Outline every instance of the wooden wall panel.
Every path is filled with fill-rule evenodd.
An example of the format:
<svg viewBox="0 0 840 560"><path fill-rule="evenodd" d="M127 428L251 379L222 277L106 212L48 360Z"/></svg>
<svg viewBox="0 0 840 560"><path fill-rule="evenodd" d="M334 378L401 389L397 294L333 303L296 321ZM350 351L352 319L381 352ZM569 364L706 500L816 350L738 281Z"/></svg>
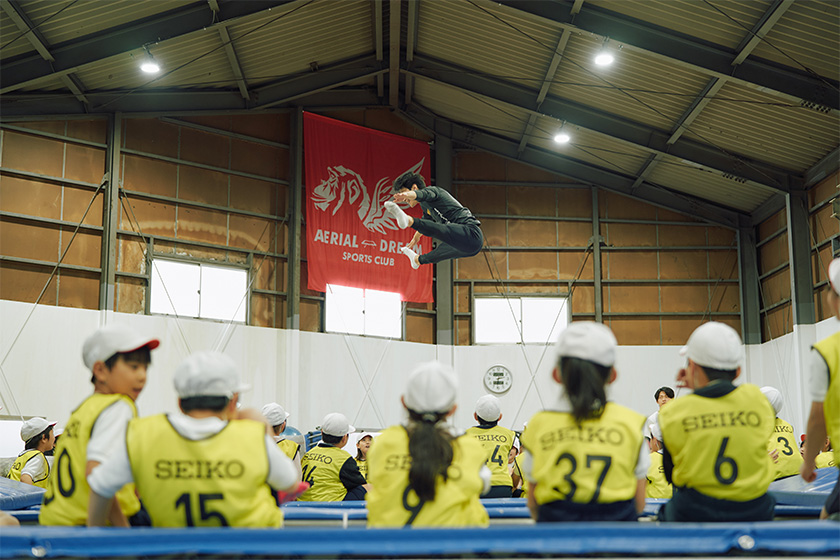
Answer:
<svg viewBox="0 0 840 560"><path fill-rule="evenodd" d="M573 288L572 292L571 303L573 314L595 313L595 304L594 297L595 295L594 286L578 284Z"/></svg>
<svg viewBox="0 0 840 560"><path fill-rule="evenodd" d="M592 235L592 224L587 222L557 222L557 245L561 247L586 247Z"/></svg>
<svg viewBox="0 0 840 560"><path fill-rule="evenodd" d="M765 317L762 325L763 331L763 340L771 340L793 331L792 316L792 312L790 304L786 304L770 311Z"/></svg>
<svg viewBox="0 0 840 560"><path fill-rule="evenodd" d="M602 217L607 218L619 219L650 220L656 219L656 215L657 208L653 206L628 197L605 191L599 191L599 200L603 198L606 206L606 210Z"/></svg>
<svg viewBox="0 0 840 560"><path fill-rule="evenodd" d="M53 219L61 219L61 206L62 188L52 183L41 182L12 176L3 176L0 182L0 209L7 212L11 212Z"/></svg>
<svg viewBox="0 0 840 560"><path fill-rule="evenodd" d="M557 255L553 253L540 251L536 252L516 251L508 254L509 278L514 279L524 279L531 280L535 279L544 280L553 280L558 279Z"/></svg>
<svg viewBox="0 0 840 560"><path fill-rule="evenodd" d="M461 317L456 317L454 321L455 339L455 345L470 345L472 341L471 338L471 323L469 319Z"/></svg>
<svg viewBox="0 0 840 560"><path fill-rule="evenodd" d="M229 216L229 239L228 244L233 247L239 247L250 251L273 252L275 249L273 230L274 221L255 217L236 215L234 214Z"/></svg>
<svg viewBox="0 0 840 560"><path fill-rule="evenodd" d="M124 158L123 173L123 188L128 190L163 196L177 197L177 186L178 166L172 163L126 154Z"/></svg>
<svg viewBox="0 0 840 560"><path fill-rule="evenodd" d="M102 226L102 208L104 197L101 190L94 199L94 191L88 189L65 186L63 189L63 214L62 219L72 222L81 222L87 225L91 225Z"/></svg>
<svg viewBox="0 0 840 560"><path fill-rule="evenodd" d="M553 188L537 187L517 187L513 186L508 188L508 207L507 214L514 216L547 216L551 217L555 216L556 210L556 203L557 189Z"/></svg>
<svg viewBox="0 0 840 560"><path fill-rule="evenodd" d="M591 221L592 213L592 194L590 188L583 189L563 188L558 195L558 202L557 215L561 217L589 218Z"/></svg>
<svg viewBox="0 0 840 560"><path fill-rule="evenodd" d="M757 236L759 241L767 238L778 230L787 226L786 218L786 214L785 210L781 210L764 221L758 226L758 231Z"/></svg>
<svg viewBox="0 0 840 560"><path fill-rule="evenodd" d="M287 177L289 160L288 151L256 143L232 139L230 149L230 169L272 178Z"/></svg>
<svg viewBox="0 0 840 560"><path fill-rule="evenodd" d="M828 204L811 214L810 221L811 230L816 240L821 241L838 235L838 219L832 216L833 212L832 206Z"/></svg>
<svg viewBox="0 0 840 560"><path fill-rule="evenodd" d="M96 184L101 183L103 179L105 166L105 151L99 148L72 144L67 144L65 155L66 159L64 169L64 178Z"/></svg>
<svg viewBox="0 0 840 560"><path fill-rule="evenodd" d="M250 324L254 326L267 327L279 327L275 323L277 316L276 310L277 306L277 300L276 296L261 294L252 294L251 298L250 315Z"/></svg>
<svg viewBox="0 0 840 560"><path fill-rule="evenodd" d="M466 207L470 209L473 214L499 214L503 215L507 213L507 207L505 187L486 185L477 186L465 185L459 185L455 193L456 198Z"/></svg>
<svg viewBox="0 0 840 560"><path fill-rule="evenodd" d="M661 325L662 331L662 345L684 345L694 330L707 320L698 316L699 317L662 317ZM676 377L677 372L673 371L674 377ZM736 329L740 331L740 328Z"/></svg>
<svg viewBox="0 0 840 560"><path fill-rule="evenodd" d="M4 131L3 142L2 161L4 167L56 177L62 177L64 161L64 143L48 138L8 131Z"/></svg>
<svg viewBox="0 0 840 560"><path fill-rule="evenodd" d="M508 245L507 220L485 219L482 222L481 227L484 238L484 244L491 246L503 246Z"/></svg>
<svg viewBox="0 0 840 560"><path fill-rule="evenodd" d="M646 279L657 278L658 256L656 252L640 251L628 251L624 252L613 252L601 253L605 257L602 271L607 279Z"/></svg>
<svg viewBox="0 0 840 560"><path fill-rule="evenodd" d="M709 307L710 291L708 285L661 285L661 310L664 312L697 312L704 313Z"/></svg>
<svg viewBox="0 0 840 560"><path fill-rule="evenodd" d="M97 268L99 267L101 254L101 235L80 230L73 237L73 231L70 229L64 229L61 234L60 246L60 250L62 254L67 250L63 263L68 264Z"/></svg>
<svg viewBox="0 0 840 560"><path fill-rule="evenodd" d="M608 296L604 306L606 310L613 312L627 313L652 312L659 311L660 306L659 301L659 287L647 285L610 285L606 293Z"/></svg>
<svg viewBox="0 0 840 560"><path fill-rule="evenodd" d="M761 272L766 272L776 267L788 262L788 238L786 232L761 245L758 252L759 258L759 264Z"/></svg>
<svg viewBox="0 0 840 560"><path fill-rule="evenodd" d="M117 279L116 294L116 310L123 313L140 314L145 313L146 281L136 278L120 277Z"/></svg>
<svg viewBox="0 0 840 560"><path fill-rule="evenodd" d="M500 276L506 278L508 267L507 261L508 253L490 250L482 252L474 257L456 260L454 278L459 280L472 279L494 279L498 280Z"/></svg>
<svg viewBox="0 0 840 560"><path fill-rule="evenodd" d="M231 139L224 136L209 133L185 127L180 127L179 157L183 160L210 165L217 167L228 168L231 160L230 149Z"/></svg>
<svg viewBox="0 0 840 560"><path fill-rule="evenodd" d="M124 147L130 149L173 158L179 157L179 133L180 127L163 122L157 119L126 119L124 123Z"/></svg>
<svg viewBox="0 0 840 560"><path fill-rule="evenodd" d="M722 312L731 313L739 315L741 310L740 297L740 290L738 284L719 284L713 287L711 299L711 311L716 312Z"/></svg>
<svg viewBox="0 0 840 560"><path fill-rule="evenodd" d="M502 181L506 179L506 163L504 159L482 152L469 152L463 151L457 153L453 167L453 175L455 179L464 180L493 180Z"/></svg>
<svg viewBox="0 0 840 560"><path fill-rule="evenodd" d="M228 206L228 188L229 175L219 172L183 165L178 168L178 198L191 201L220 206Z"/></svg>
<svg viewBox="0 0 840 560"><path fill-rule="evenodd" d="M661 224L656 226L658 230L658 238L660 246L705 246L707 243L706 228L695 226L681 226L666 224Z"/></svg>
<svg viewBox="0 0 840 560"><path fill-rule="evenodd" d="M35 302L50 276L51 269L44 267L18 263L0 262L0 299L10 300L31 303ZM56 305L57 279L53 278L40 300L40 305ZM2 238L2 232L0 228L0 238Z"/></svg>
<svg viewBox="0 0 840 560"><path fill-rule="evenodd" d="M66 122L66 135L75 138L101 143L106 143L107 139L108 123L107 119L98 119L94 120L70 120Z"/></svg>
<svg viewBox="0 0 840 560"><path fill-rule="evenodd" d="M709 261L709 266L708 277L714 279L722 279L737 280L739 276L738 259L738 253L736 249L726 251L711 251L708 253Z"/></svg>
<svg viewBox="0 0 840 560"><path fill-rule="evenodd" d="M705 251L662 251L659 256L659 265L660 277L663 279L703 279L708 278L708 253Z"/></svg>
<svg viewBox="0 0 840 560"><path fill-rule="evenodd" d="M652 224L609 223L601 224L602 235L605 237L605 240L608 245L620 247L653 247L657 246L657 226Z"/></svg>
<svg viewBox="0 0 840 560"><path fill-rule="evenodd" d="M90 309L94 309L98 307L99 303L99 275L77 271L62 270L59 279L59 294L57 305L67 307Z"/></svg>
<svg viewBox="0 0 840 560"><path fill-rule="evenodd" d="M176 237L176 208L174 204L129 197L124 197L121 206L120 227L125 230L143 234L170 237ZM136 230L139 225L140 231Z"/></svg>
<svg viewBox="0 0 840 560"><path fill-rule="evenodd" d="M613 331L619 345L639 345L660 344L660 318L633 318L615 317L604 321Z"/></svg>
<svg viewBox="0 0 840 560"><path fill-rule="evenodd" d="M182 239L198 241L220 245L225 245L227 241L227 216L224 212L192 207L180 207L178 211L177 236Z"/></svg>
<svg viewBox="0 0 840 560"><path fill-rule="evenodd" d="M454 292L453 296L454 304L454 312L471 312L471 293L469 285L465 284L459 284L454 286Z"/></svg>
<svg viewBox="0 0 840 560"><path fill-rule="evenodd" d="M52 262L57 262L59 255L59 229L54 227L35 227L18 220L4 219L0 224L0 254L7 256L31 259Z"/></svg>
<svg viewBox="0 0 840 560"><path fill-rule="evenodd" d="M300 300L300 330L308 332L322 332L321 317L321 303L308 300Z"/></svg>
<svg viewBox="0 0 840 560"><path fill-rule="evenodd" d="M819 203L837 196L838 185L840 185L840 171L836 171L822 180L809 190L808 193L809 206L813 207Z"/></svg>
<svg viewBox="0 0 840 560"><path fill-rule="evenodd" d="M407 313L406 318L406 340L413 342L433 344L436 338L435 327L435 318L432 316L423 314L423 315Z"/></svg>
<svg viewBox="0 0 840 560"><path fill-rule="evenodd" d="M710 245L720 245L737 247L737 235L735 231L718 227L707 227L708 243Z"/></svg>
<svg viewBox="0 0 840 560"><path fill-rule="evenodd" d="M789 270L786 268L769 276L761 281L761 294L763 297L765 307L771 303L778 302L790 298L791 294L790 277Z"/></svg>
<svg viewBox="0 0 840 560"><path fill-rule="evenodd" d="M576 278L583 279L594 279L594 273L593 258L590 252L564 252L558 253L559 280L569 281Z"/></svg>
<svg viewBox="0 0 840 560"><path fill-rule="evenodd" d="M508 245L516 247L537 247L558 246L557 222L532 220L507 220L509 240Z"/></svg>
<svg viewBox="0 0 840 560"><path fill-rule="evenodd" d="M230 175L230 206L235 209L258 213L269 214L280 216L286 216L286 195L287 187L253 179Z"/></svg>

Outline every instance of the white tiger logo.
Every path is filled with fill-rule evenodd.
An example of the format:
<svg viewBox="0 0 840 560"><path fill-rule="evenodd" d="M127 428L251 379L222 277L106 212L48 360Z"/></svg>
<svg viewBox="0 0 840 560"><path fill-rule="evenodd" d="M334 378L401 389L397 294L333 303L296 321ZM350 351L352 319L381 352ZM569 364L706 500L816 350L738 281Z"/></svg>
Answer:
<svg viewBox="0 0 840 560"><path fill-rule="evenodd" d="M399 230L395 222L385 210L383 204L391 198L391 180L387 176L382 178L378 181L371 197L362 177L354 171L340 165L333 167L327 167L329 177L314 188L311 198L316 208L322 211L331 211L331 215L335 215L345 202L355 209L365 228L382 234L386 234L386 229ZM424 158L407 171L419 173L426 158Z"/></svg>

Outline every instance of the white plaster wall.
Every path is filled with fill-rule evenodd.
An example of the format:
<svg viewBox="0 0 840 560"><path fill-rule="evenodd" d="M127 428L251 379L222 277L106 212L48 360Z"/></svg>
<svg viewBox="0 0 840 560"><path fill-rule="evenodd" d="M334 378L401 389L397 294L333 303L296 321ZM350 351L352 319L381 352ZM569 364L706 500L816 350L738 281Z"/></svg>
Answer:
<svg viewBox="0 0 840 560"><path fill-rule="evenodd" d="M147 384L137 403L142 415L178 410L171 379L176 366L192 351L223 348L241 367L244 379L253 388L242 395L243 405L258 407L276 399L291 413L290 424L305 432L315 428L327 412L342 411L356 427L377 429L403 420L403 412L399 400L408 374L418 362L436 359L453 366L460 378L459 406L452 423L463 428L472 425L474 401L486 393L481 380L488 367L501 363L511 370L515 380L510 390L502 396L503 424L518 430L537 411L552 404L558 397L558 386L549 378L553 363L552 349L542 345L439 346L372 338L240 326L230 327L224 323L42 306L0 300L0 358L3 372L0 381L0 417L43 415L63 425L76 405L91 393L90 375L81 361L81 347L85 338L103 323L122 322L163 341L154 354ZM791 422L800 435L810 405L807 390L807 366L810 344L838 330L838 321L831 319L764 344L747 347L743 381L776 386L788 397L781 416ZM656 409L652 392L662 385L674 386L675 375L684 362L676 346L629 346L618 348L617 364L618 378L610 391L611 398L648 416Z"/></svg>

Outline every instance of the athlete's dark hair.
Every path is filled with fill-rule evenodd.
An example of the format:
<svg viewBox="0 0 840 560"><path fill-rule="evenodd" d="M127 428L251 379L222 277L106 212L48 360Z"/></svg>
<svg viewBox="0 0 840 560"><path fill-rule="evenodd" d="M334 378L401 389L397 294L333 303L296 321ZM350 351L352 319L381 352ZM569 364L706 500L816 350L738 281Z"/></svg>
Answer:
<svg viewBox="0 0 840 560"><path fill-rule="evenodd" d="M667 386L663 386L656 390L655 395L655 401L658 401L661 392L665 392L665 393L669 398L673 399L675 395L674 390Z"/></svg>
<svg viewBox="0 0 840 560"><path fill-rule="evenodd" d="M322 442L332 445L338 445L344 436L335 436L327 434L322 432Z"/></svg>
<svg viewBox="0 0 840 560"><path fill-rule="evenodd" d="M606 402L605 385L608 379L612 368L608 366L603 366L590 361L571 357L562 357L559 366L562 382L565 387L565 391L572 406L572 414L578 424L587 419L600 417Z"/></svg>
<svg viewBox="0 0 840 560"><path fill-rule="evenodd" d="M35 436L34 436L25 442L25 450L36 449L42 439L49 437L49 433L53 430L54 426L49 426L44 430Z"/></svg>
<svg viewBox="0 0 840 560"><path fill-rule="evenodd" d="M717 380L735 381L737 370L735 369L728 369L726 370L697 365L702 368L710 382Z"/></svg>
<svg viewBox="0 0 840 560"><path fill-rule="evenodd" d="M151 349L147 346L145 346L133 351L124 353L116 353L103 362L109 370L112 369L117 362L121 358L126 361L140 362L147 366L151 364ZM91 382L95 384L96 378L92 373Z"/></svg>
<svg viewBox="0 0 840 560"><path fill-rule="evenodd" d="M398 192L404 189L411 189L414 184L416 184L420 190L426 187L423 177L418 173L414 173L409 171L402 174L395 179L393 185L393 192Z"/></svg>
<svg viewBox="0 0 840 560"><path fill-rule="evenodd" d="M447 471L453 460L452 437L444 426L436 425L447 416L447 412L421 414L409 409L409 424L407 428L409 440L409 454L412 460L408 476L410 486L415 492L420 500L429 501L435 498L435 488L438 475L442 476L445 481L447 477Z"/></svg>
<svg viewBox="0 0 840 560"><path fill-rule="evenodd" d="M179 401L181 409L184 413L188 413L194 410L209 410L216 413L222 412L228 404L230 399L224 396L197 396L193 397L181 398Z"/></svg>

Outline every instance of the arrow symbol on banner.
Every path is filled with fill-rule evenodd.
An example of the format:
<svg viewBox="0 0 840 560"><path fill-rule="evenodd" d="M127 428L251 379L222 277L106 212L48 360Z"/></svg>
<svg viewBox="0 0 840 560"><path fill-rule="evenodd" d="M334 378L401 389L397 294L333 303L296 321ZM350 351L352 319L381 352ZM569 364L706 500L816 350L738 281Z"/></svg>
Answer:
<svg viewBox="0 0 840 560"><path fill-rule="evenodd" d="M370 240L363 240L361 243L362 245L367 246L376 247L376 243L374 241Z"/></svg>

